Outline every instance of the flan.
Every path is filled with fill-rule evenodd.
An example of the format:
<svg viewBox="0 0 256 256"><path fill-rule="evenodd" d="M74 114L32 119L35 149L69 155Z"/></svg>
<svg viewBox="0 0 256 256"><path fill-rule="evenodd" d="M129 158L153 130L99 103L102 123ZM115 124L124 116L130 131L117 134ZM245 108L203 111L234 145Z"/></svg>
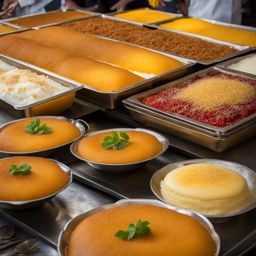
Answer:
<svg viewBox="0 0 256 256"><path fill-rule="evenodd" d="M86 17L92 15L89 13L81 12L70 10L64 12L63 11L51 12L23 17L11 20L8 22L22 27L31 27L44 25L59 22L76 19Z"/></svg>
<svg viewBox="0 0 256 256"><path fill-rule="evenodd" d="M67 121L62 119L52 118L39 118L41 125L45 124L53 130L49 133L41 134L30 134L25 131L26 128L32 120L36 120L38 118L26 118L11 124L3 128L0 132L0 150L7 152L27 152L42 151L46 150L50 148L57 147L68 143L78 138L80 134L79 129L73 124Z"/></svg>
<svg viewBox="0 0 256 256"><path fill-rule="evenodd" d="M158 22L172 18L176 17L175 16L175 15L168 13L163 12L155 10L145 9L137 9L139 10L134 10L128 11L114 15L114 17L123 19L137 22L146 24Z"/></svg>
<svg viewBox="0 0 256 256"><path fill-rule="evenodd" d="M0 200L5 201L26 201L30 200L37 199L48 196L57 192L63 188L68 184L69 180L68 176L57 164L50 160L40 157L22 156L12 157L8 158L0 159ZM30 166L30 174L10 174L9 170L13 166L20 166L25 164Z"/></svg>
<svg viewBox="0 0 256 256"><path fill-rule="evenodd" d="M161 193L165 201L173 205L196 211L209 216L232 214L243 210L248 207L251 202L251 196L246 179L238 173L232 170L220 166L203 163L193 164L180 167L169 172L161 183Z"/></svg>
<svg viewBox="0 0 256 256"><path fill-rule="evenodd" d="M76 150L79 155L86 160L91 161L96 163L111 164L127 164L147 160L160 153L162 149L162 146L158 139L152 135L145 132L137 131L124 131L129 137L129 144L124 148L116 150L103 148L101 144L103 143L105 137L111 136L111 132L105 132L99 133L89 136L84 137L78 144Z"/></svg>
<svg viewBox="0 0 256 256"><path fill-rule="evenodd" d="M137 204L139 205L120 206L100 211L95 213L84 219L73 229L69 238L67 252L66 256L121 256L119 255L130 256L175 256L214 256L216 251L216 247L213 240L206 229L195 219L189 216L172 211L168 209L156 206ZM138 222L138 220L149 221L150 234L143 236L134 238L128 241L115 236L115 233L120 230L126 230L129 224L133 224Z"/></svg>

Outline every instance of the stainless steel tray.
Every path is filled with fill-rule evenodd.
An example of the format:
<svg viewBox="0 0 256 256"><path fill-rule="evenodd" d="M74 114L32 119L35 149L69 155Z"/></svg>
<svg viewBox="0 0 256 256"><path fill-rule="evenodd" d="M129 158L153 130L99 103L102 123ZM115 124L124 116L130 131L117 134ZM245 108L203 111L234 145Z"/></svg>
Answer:
<svg viewBox="0 0 256 256"><path fill-rule="evenodd" d="M245 76L252 77L252 78L256 79L256 73L255 75L250 73L245 72L233 69L228 67L230 65L238 62L249 57L254 55L255 57L256 55L256 53L253 53L239 57L228 60L224 62L219 63L215 66L221 68L230 72L236 72L238 74Z"/></svg>
<svg viewBox="0 0 256 256"><path fill-rule="evenodd" d="M170 87L174 87L181 83L198 75L203 75L211 71L218 71L231 74L236 74L214 67L215 68L210 68L200 71L188 76L162 86L152 90L135 95L123 101L126 108L129 109L134 119L144 124L167 132L186 139L195 143L211 149L218 152L222 152L244 140L255 135L256 127L255 123L256 121L256 113L232 125L222 128L216 127L193 120L179 115L166 112L147 106L140 101L140 99L151 95Z"/></svg>
<svg viewBox="0 0 256 256"><path fill-rule="evenodd" d="M138 22L121 18L115 17L115 15L129 12L134 10L124 10L126 11L115 12L109 13L104 16L109 16L113 17L117 20L122 21L127 21L136 25L151 25L160 23L167 22L174 20L178 18L183 17L183 15L181 14L168 12L157 10L155 10L155 11L166 14L171 15L173 15L173 17L164 19L160 21L157 22L147 23ZM147 8L138 8L135 10L151 10L153 9Z"/></svg>
<svg viewBox="0 0 256 256"><path fill-rule="evenodd" d="M10 26L15 26L22 29L34 28L43 27L51 25L56 25L60 22L56 22L39 26L25 27L20 26L12 23L12 21L14 21L18 19L27 17L31 17L43 14L44 13L37 13L35 14L31 14L18 17L11 18L5 19L2 21L6 24ZM68 11L75 11L77 12L89 14L91 16L95 16L100 15L97 13L83 10L75 9L62 9L60 10L56 10L45 13L47 15L49 13L65 12ZM83 17L79 18L77 18L66 20L67 21L73 21L78 20L82 18L83 20Z"/></svg>
<svg viewBox="0 0 256 256"><path fill-rule="evenodd" d="M199 223L206 229L208 234L210 235L215 245L215 249L214 256L218 256L220 251L220 240L219 236L214 229L214 228L210 221L201 215L197 213L171 206L169 206L156 200L144 199L124 199L118 201L114 204L109 204L101 206L90 211L84 213L74 218L66 224L65 228L60 234L58 241L58 251L61 256L68 256L67 251L70 237L71 233L81 221L99 212L106 210L112 209L120 206L137 205L151 205L159 207L166 208L177 213L189 216L194 219Z"/></svg>
<svg viewBox="0 0 256 256"><path fill-rule="evenodd" d="M83 85L79 84L80 83L65 78L49 71L47 71L38 67L19 60L0 54L0 59L10 65L20 69L26 69L36 73L40 75L44 75L48 77L54 81L64 86L69 88L69 90L64 92L33 103L25 105L16 105L11 103L6 100L2 99L0 99L0 107L5 110L10 112L15 115L13 116L20 117L27 117L32 116L32 108L34 107L50 101L69 94L74 93L79 90L83 89Z"/></svg>
<svg viewBox="0 0 256 256"><path fill-rule="evenodd" d="M0 25L4 25L5 26L14 28L15 29L11 31L1 32L0 31L0 36L5 35L11 34L15 32L17 32L26 31L27 29L22 28L19 26L13 25L15 24L10 24L6 22L5 23L2 19L2 21L0 21Z"/></svg>
<svg viewBox="0 0 256 256"><path fill-rule="evenodd" d="M240 55L250 51L252 49L248 46L243 46L230 43L219 40L214 39L202 36L184 32L175 30L172 30L154 25L150 25L144 26L143 23L138 23L127 20L120 19L110 15L105 15L103 14L96 17L97 16L91 16L79 19L81 21L86 20L92 18L97 18L108 19L119 22L127 23L136 26L144 27L148 29L159 30L173 33L174 34L179 34L184 36L188 38L197 38L201 40L206 41L210 43L227 46L237 50L238 51L234 53L226 56L211 60L207 61L202 61L181 56L178 56L184 59L204 65L209 65L229 59ZM61 22L56 25L59 25L67 23L71 23L74 21L64 21L66 22ZM159 52L170 55L173 53L158 50L158 52ZM111 39L120 42L125 42L123 41L117 40L115 39ZM134 44L129 43L132 45L135 45L139 47L141 47L141 46ZM146 49L153 50L149 48L148 48Z"/></svg>

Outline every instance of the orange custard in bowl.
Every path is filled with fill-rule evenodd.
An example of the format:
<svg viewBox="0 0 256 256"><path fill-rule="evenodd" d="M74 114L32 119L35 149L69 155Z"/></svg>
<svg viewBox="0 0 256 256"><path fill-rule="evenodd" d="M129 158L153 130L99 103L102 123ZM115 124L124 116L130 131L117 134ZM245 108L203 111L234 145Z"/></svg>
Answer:
<svg viewBox="0 0 256 256"><path fill-rule="evenodd" d="M112 135L111 131L107 131L105 132L99 133L84 137L78 144L76 150L79 155L86 160L97 163L110 164L127 164L146 160L158 154L162 150L162 146L156 137L152 135L145 132L139 131L121 131L129 136L129 141L125 147L119 149L107 148L103 148L102 144L105 138ZM117 132L119 135L121 133Z"/></svg>
<svg viewBox="0 0 256 256"><path fill-rule="evenodd" d="M68 176L57 164L50 160L44 158L38 157L19 156L17 157L12 157L8 158L0 159L0 200L7 201L25 201L29 200L38 199L55 193L63 188L68 184L69 180ZM29 172L24 173L26 169L24 169L25 164L28 168ZM16 173L12 172L11 170L15 169ZM21 169L23 167L23 174Z"/></svg>
<svg viewBox="0 0 256 256"><path fill-rule="evenodd" d="M41 151L46 150L50 148L57 147L63 145L72 141L79 137L80 133L79 129L73 124L64 119L50 118L42 118L27 118L13 123L3 128L0 132L0 151L13 152L26 152ZM51 130L46 133L35 133L33 134L26 131L27 127L31 126L31 122L36 120L40 120L40 126L46 125Z"/></svg>

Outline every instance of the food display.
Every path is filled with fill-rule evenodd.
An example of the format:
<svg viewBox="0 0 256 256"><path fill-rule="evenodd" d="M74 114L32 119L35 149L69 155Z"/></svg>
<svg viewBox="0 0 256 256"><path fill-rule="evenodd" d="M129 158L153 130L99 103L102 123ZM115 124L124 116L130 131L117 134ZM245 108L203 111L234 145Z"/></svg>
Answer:
<svg viewBox="0 0 256 256"><path fill-rule="evenodd" d="M115 14L114 17L123 19L137 22L142 23L148 24L150 23L154 23L177 17L176 16L176 15L169 13L159 11L155 10L147 9L137 9L139 10L134 10L128 11L121 13Z"/></svg>
<svg viewBox="0 0 256 256"><path fill-rule="evenodd" d="M17 106L21 106L31 104L41 100L46 99L51 96L59 94L69 90L69 88L62 85L54 81L43 75L38 75L28 70L17 69L13 69L0 75L0 85L1 83L0 92L0 98L9 102Z"/></svg>
<svg viewBox="0 0 256 256"><path fill-rule="evenodd" d="M246 56L242 59L237 62L234 63L227 66L226 67L230 69L240 71L251 74L256 75L256 54L254 54L247 57Z"/></svg>
<svg viewBox="0 0 256 256"><path fill-rule="evenodd" d="M112 131L102 132L96 134L88 135L79 141L76 148L76 151L78 155L86 160L98 163L111 164L127 164L137 162L144 161L153 157L157 155L161 152L163 148L161 144L158 139L154 136L148 133L140 131L116 131Z"/></svg>
<svg viewBox="0 0 256 256"><path fill-rule="evenodd" d="M9 20L8 22L18 26L25 27L32 27L50 24L69 20L77 19L89 16L92 14L90 13L68 10L66 11L61 11L51 12L22 17Z"/></svg>
<svg viewBox="0 0 256 256"><path fill-rule="evenodd" d="M227 127L255 113L256 113L256 80L237 75L229 74L217 71L211 71L204 75L198 75L193 78L183 82L174 87L170 87L148 97L141 99L142 103L153 108L166 112L179 115L201 123L207 124L218 127Z"/></svg>
<svg viewBox="0 0 256 256"><path fill-rule="evenodd" d="M11 70L15 69L15 67L11 65L10 65L5 62L1 60L0 61L0 76L3 72L4 73Z"/></svg>
<svg viewBox="0 0 256 256"><path fill-rule="evenodd" d="M170 171L161 182L161 192L164 200L172 205L181 207L196 211L209 216L213 216L218 215L218 216L240 212L249 206L252 200L252 197L250 193L246 179L238 173L233 170L211 164L203 163L197 163L183 166Z"/></svg>
<svg viewBox="0 0 256 256"><path fill-rule="evenodd" d="M234 27L226 25L219 24L212 22L210 22L196 18L183 18L177 20L159 25L162 27L180 31L187 32L204 36L228 42L237 44L250 46L255 47L256 45L256 31L251 31L246 29Z"/></svg>
<svg viewBox="0 0 256 256"><path fill-rule="evenodd" d="M15 28L7 25L1 24L0 24L0 34L2 34L14 31L17 29Z"/></svg>
<svg viewBox="0 0 256 256"><path fill-rule="evenodd" d="M55 147L59 147L71 142L78 138L80 136L80 132L78 128L67 120L63 119L55 118L37 117L39 118L27 118L19 120L4 127L0 131L0 151L9 152L28 152L43 151Z"/></svg>
<svg viewBox="0 0 256 256"><path fill-rule="evenodd" d="M190 255L196 256L201 255L208 256L212 256L216 255L217 248L212 236L206 228L194 217L183 214L173 210L162 207L136 203L138 204L115 206L108 209L98 211L80 220L76 226L71 230L65 254L60 254L63 256L102 256L107 251L109 256L126 255L140 256L146 255L151 256L158 255L170 256L174 255L185 256ZM132 235L129 228L131 224L135 229Z"/></svg>
<svg viewBox="0 0 256 256"><path fill-rule="evenodd" d="M1 202L5 201L9 202L16 201L27 201L41 198L49 196L61 190L68 185L69 181L69 176L61 169L59 165L52 161L44 158L38 157L19 156L15 157L0 159L0 184L1 188L0 193L0 200Z"/></svg>
<svg viewBox="0 0 256 256"><path fill-rule="evenodd" d="M49 27L51 28L46 28L35 31L30 31L19 34L20 36L32 39L44 44L48 44L52 46L69 52L72 54L86 57L121 68L139 75L145 76L145 78L161 74L170 70L178 68L184 65L184 64L177 60L168 56L134 46L118 42L97 37L96 36L77 32L61 27Z"/></svg>
<svg viewBox="0 0 256 256"><path fill-rule="evenodd" d="M88 33L118 40L166 52L198 61L211 61L237 53L237 49L225 45L208 42L198 38L194 38L179 34L158 29L151 29L123 22L105 18L91 18L84 20L76 21L63 24L60 26L79 32Z"/></svg>

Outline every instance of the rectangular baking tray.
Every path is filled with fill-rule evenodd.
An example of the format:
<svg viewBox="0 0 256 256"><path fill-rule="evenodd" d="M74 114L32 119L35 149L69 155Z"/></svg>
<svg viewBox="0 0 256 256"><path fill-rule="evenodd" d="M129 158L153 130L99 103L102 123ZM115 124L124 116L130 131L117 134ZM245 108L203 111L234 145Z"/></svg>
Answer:
<svg viewBox="0 0 256 256"><path fill-rule="evenodd" d="M233 48L237 50L235 53L219 58L208 61L203 61L192 59L187 58L180 56L179 57L183 58L192 62L195 62L199 64L205 65L209 65L214 64L218 62L224 61L231 58L244 54L250 51L252 49L248 46L243 46L230 43L219 40L214 39L197 35L179 31L167 29L168 28L162 28L158 26L150 25L144 26L143 23L140 23L127 20L120 19L113 16L102 14L103 15L85 17L80 19L79 20L83 21L91 18L95 18L110 19L112 20L130 24L137 26L144 27L149 29L166 31L167 32L171 32L175 34L180 34L189 38L197 38L211 43L228 46ZM67 23L71 23L74 21L63 21L65 22L60 22L55 25L61 25ZM166 54L171 54L173 53L158 50L158 52L160 52ZM120 42L124 42L123 41L112 39ZM135 46L142 47L138 45L137 45ZM131 44L134 45L136 44Z"/></svg>
<svg viewBox="0 0 256 256"><path fill-rule="evenodd" d="M0 54L0 59L10 65L20 69L27 69L40 75L44 75L48 77L54 81L64 86L69 88L69 90L64 92L57 95L51 96L47 98L31 104L27 104L22 106L13 104L9 102L6 100L0 99L0 107L5 109L13 114L18 117L26 117L31 116L31 109L34 107L39 105L69 94L77 91L82 89L83 85L80 84L71 80L65 78L56 74L45 70L35 66L16 59Z"/></svg>
<svg viewBox="0 0 256 256"><path fill-rule="evenodd" d="M154 10L156 11L165 14L172 15L175 17L168 18L161 21L149 23L135 22L137 21L128 20L121 18L115 17L115 15L125 13L132 11L133 10L124 10L126 11L114 12L106 14L106 16L114 17L116 20L123 21L128 21L136 25L151 25L160 23L164 22L168 22L174 20L178 18L183 17L183 15L182 14L167 12L162 11L158 10ZM147 8L138 8L135 10L151 10L153 9Z"/></svg>
<svg viewBox="0 0 256 256"><path fill-rule="evenodd" d="M155 128L175 135L218 152L222 152L246 139L255 135L256 127L256 113L232 125L222 128L217 127L202 123L180 115L169 113L147 106L140 101L141 98L144 98L170 87L174 87L181 83L198 75L202 75L206 74L210 71L219 71L224 73L237 74L237 73L223 70L219 68L213 67L200 71L188 76L164 85L155 89L144 92L133 96L123 101L124 105L130 112L136 121L138 121Z"/></svg>
<svg viewBox="0 0 256 256"><path fill-rule="evenodd" d="M14 28L14 30L5 32L0 32L0 36L5 35L14 34L12 33L24 31L28 30L26 29L25 29L19 26L17 26L13 24L9 24L3 21L0 21L0 25L8 26L9 27Z"/></svg>
<svg viewBox="0 0 256 256"><path fill-rule="evenodd" d="M256 56L256 52L254 53L253 53L239 57L228 60L224 62L219 63L215 66L221 68L230 72L236 72L238 74L245 76L251 77L255 79L256 79L256 75L241 71L237 70L235 70L231 68L228 67L229 65L234 64L242 60L254 55L255 56Z"/></svg>
<svg viewBox="0 0 256 256"><path fill-rule="evenodd" d="M43 27L51 25L55 25L59 23L60 22L56 22L43 25L39 26L29 27L24 27L16 25L10 22L12 21L20 18L31 17L43 14L43 13L37 13L35 14L30 14L18 17L10 18L3 20L3 22L7 25L12 26L10 25L25 29L28 28L34 28ZM92 16L98 16L99 14L99 13L82 10L74 9L59 9L61 10L56 10L48 12L45 13L46 15L50 13L65 12L69 11L73 11L83 13L89 14L87 15ZM73 21L85 18L86 17L82 17L80 18L76 18L68 20L65 21Z"/></svg>

